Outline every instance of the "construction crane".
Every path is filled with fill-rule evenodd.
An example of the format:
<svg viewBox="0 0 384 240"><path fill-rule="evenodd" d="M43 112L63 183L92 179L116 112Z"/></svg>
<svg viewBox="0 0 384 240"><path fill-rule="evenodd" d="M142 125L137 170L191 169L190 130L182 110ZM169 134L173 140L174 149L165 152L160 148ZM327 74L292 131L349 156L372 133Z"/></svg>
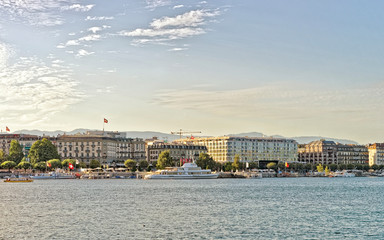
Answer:
<svg viewBox="0 0 384 240"><path fill-rule="evenodd" d="M174 135L179 135L180 137L181 140L183 134L188 134L197 133L201 133L201 131L183 131L181 128L180 131L172 132L170 133Z"/></svg>

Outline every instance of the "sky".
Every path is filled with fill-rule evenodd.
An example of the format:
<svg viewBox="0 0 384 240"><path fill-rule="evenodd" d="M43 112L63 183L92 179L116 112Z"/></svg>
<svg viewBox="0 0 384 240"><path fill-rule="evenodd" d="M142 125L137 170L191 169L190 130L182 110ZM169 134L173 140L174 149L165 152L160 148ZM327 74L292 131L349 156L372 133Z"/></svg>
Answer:
<svg viewBox="0 0 384 240"><path fill-rule="evenodd" d="M106 130L129 131L158 131L167 133L181 129L188 131L201 131L203 135L217 136L234 133L259 132L269 135L298 136L320 136L350 139L363 144L384 141L384 113L382 105L384 98L384 28L383 1L331 0L316 1L312 0L219 0L202 1L182 0L116 0L112 1L40 0L0 0L0 128L7 126L13 131L24 129L57 130L69 131L78 128L102 129L104 117L110 121L104 126Z"/></svg>

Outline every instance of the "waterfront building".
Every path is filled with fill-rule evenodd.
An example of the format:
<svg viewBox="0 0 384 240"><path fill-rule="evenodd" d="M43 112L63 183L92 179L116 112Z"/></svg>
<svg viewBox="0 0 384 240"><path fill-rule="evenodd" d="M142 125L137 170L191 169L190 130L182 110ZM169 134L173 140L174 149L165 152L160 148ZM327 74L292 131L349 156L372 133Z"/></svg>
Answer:
<svg viewBox="0 0 384 240"><path fill-rule="evenodd" d="M123 166L125 160L132 159L137 161L145 159L145 142L141 139L126 138L126 133L97 131L90 131L84 134L64 135L58 136L57 143L58 152L62 159L69 158L76 159L87 164L94 159L99 161L103 165L116 165Z"/></svg>
<svg viewBox="0 0 384 240"><path fill-rule="evenodd" d="M220 137L209 137L203 138L183 139L175 140L174 142L206 146L209 154L215 161L223 163L226 162L233 162L236 155L239 155L241 162L257 162L264 165L268 162L296 162L298 158L297 149L298 146L296 141L290 139L274 138L239 137L225 136Z"/></svg>
<svg viewBox="0 0 384 240"><path fill-rule="evenodd" d="M369 144L368 148L369 154L369 166L376 165L384 165L384 143L376 143L372 144Z"/></svg>
<svg viewBox="0 0 384 240"><path fill-rule="evenodd" d="M159 155L164 151L169 151L171 158L178 162L176 163L183 162L192 162L196 161L199 157L200 153L207 153L207 148L204 146L190 144L180 143L169 143L161 141L154 141L152 142L147 142L147 160L150 164L158 160Z"/></svg>
<svg viewBox="0 0 384 240"><path fill-rule="evenodd" d="M366 164L368 160L368 151L367 147L362 145L344 144L336 143L333 141L327 141L323 139L322 140L314 141L308 144L300 145L298 150L299 156L299 162L304 162L312 164Z"/></svg>
<svg viewBox="0 0 384 240"><path fill-rule="evenodd" d="M51 141L55 146L56 142L56 138L54 137L44 136L40 136L28 134L0 134L0 150L2 150L5 154L9 154L10 145L12 140L17 140L21 146L24 156L27 157L29 153L29 151L34 142L35 142L44 138L46 138Z"/></svg>

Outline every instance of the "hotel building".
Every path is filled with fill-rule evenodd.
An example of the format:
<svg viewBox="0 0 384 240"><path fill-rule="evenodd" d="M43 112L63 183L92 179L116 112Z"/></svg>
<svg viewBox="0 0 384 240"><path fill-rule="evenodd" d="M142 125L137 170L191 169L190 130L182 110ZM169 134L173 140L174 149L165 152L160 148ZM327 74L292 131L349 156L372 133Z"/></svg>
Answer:
<svg viewBox="0 0 384 240"><path fill-rule="evenodd" d="M156 141L157 142L147 142L147 160L150 164L158 160L160 154L164 151L169 151L172 159L177 163L182 162L191 162L196 161L199 157L200 153L207 153L207 148L204 146L190 144L176 143L168 143Z"/></svg>
<svg viewBox="0 0 384 240"><path fill-rule="evenodd" d="M57 146L58 152L62 159L70 158L79 160L81 162L88 164L94 159L99 161L103 165L110 165L112 164L123 165L125 160L132 159L137 161L145 159L145 142L141 139L126 138L124 133L96 131L90 131L84 134L62 135L57 137Z"/></svg>
<svg viewBox="0 0 384 240"><path fill-rule="evenodd" d="M54 137L45 136L41 137L36 135L26 134L0 134L0 148L4 153L8 155L12 139L13 140L17 140L21 146L24 156L27 157L29 153L29 151L34 142L41 139L46 138L51 141L55 146L56 142L56 138Z"/></svg>
<svg viewBox="0 0 384 240"><path fill-rule="evenodd" d="M333 141L320 140L316 141L312 141L311 143L302 145L299 148L299 162L304 162L312 164L367 164L368 160L368 150L366 146L360 145L344 144L336 143Z"/></svg>
<svg viewBox="0 0 384 240"><path fill-rule="evenodd" d="M234 162L235 155L239 155L241 162L252 162L265 163L273 161L274 162L293 162L297 161L297 142L291 139L269 138L239 137L224 136L222 137L209 137L205 138L183 139L175 140L174 142L206 146L208 153L215 161L223 163L224 162Z"/></svg>
<svg viewBox="0 0 384 240"><path fill-rule="evenodd" d="M375 144L371 144L368 146L369 156L369 166L376 165L384 165L384 143L373 143Z"/></svg>

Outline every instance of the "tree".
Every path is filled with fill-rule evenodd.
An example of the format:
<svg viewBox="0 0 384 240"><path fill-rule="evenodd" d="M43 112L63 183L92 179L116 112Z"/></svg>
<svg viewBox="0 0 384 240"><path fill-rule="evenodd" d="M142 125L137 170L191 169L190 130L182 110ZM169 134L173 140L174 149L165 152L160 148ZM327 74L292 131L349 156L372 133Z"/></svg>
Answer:
<svg viewBox="0 0 384 240"><path fill-rule="evenodd" d="M210 155L206 153L200 153L198 160L196 162L197 165L203 169L216 169L216 163Z"/></svg>
<svg viewBox="0 0 384 240"><path fill-rule="evenodd" d="M19 143L17 140L12 140L10 144L10 146L8 158L10 161L14 161L16 164L20 163L24 156L21 145Z"/></svg>
<svg viewBox="0 0 384 240"><path fill-rule="evenodd" d="M76 160L72 159L66 159L62 161L61 164L63 168L67 168L69 167L69 163L71 163L74 167L76 163Z"/></svg>
<svg viewBox="0 0 384 240"><path fill-rule="evenodd" d="M87 166L88 165L84 162L80 162L79 165L80 168L86 168Z"/></svg>
<svg viewBox="0 0 384 240"><path fill-rule="evenodd" d="M136 161L135 161L131 159L127 159L124 163L125 166L132 171L135 171L136 169Z"/></svg>
<svg viewBox="0 0 384 240"><path fill-rule="evenodd" d="M5 162L7 157L3 150L0 150L0 163L4 162L4 160Z"/></svg>
<svg viewBox="0 0 384 240"><path fill-rule="evenodd" d="M232 170L232 162L226 162L224 165L224 171L228 172Z"/></svg>
<svg viewBox="0 0 384 240"><path fill-rule="evenodd" d="M322 164L319 164L317 167L317 172L320 172L318 173L323 172L324 172L324 168L323 168Z"/></svg>
<svg viewBox="0 0 384 240"><path fill-rule="evenodd" d="M47 162L48 166L50 165L50 168L52 168L56 169L61 167L62 165L61 161L58 159L52 159Z"/></svg>
<svg viewBox="0 0 384 240"><path fill-rule="evenodd" d="M38 170L45 171L47 167L46 166L46 162L38 162L34 164L33 163L33 168Z"/></svg>
<svg viewBox="0 0 384 240"><path fill-rule="evenodd" d="M149 165L148 161L144 160L142 160L139 162L139 166L140 170L143 170L148 168L149 166Z"/></svg>
<svg viewBox="0 0 384 240"><path fill-rule="evenodd" d="M7 161L3 162L1 165L0 164L1 168L10 170L11 169L15 167L16 167L17 164L13 161Z"/></svg>
<svg viewBox="0 0 384 240"><path fill-rule="evenodd" d="M30 163L25 161L21 161L17 166L17 168L21 169L25 169L23 170L27 171L25 170L31 168L31 164Z"/></svg>
<svg viewBox="0 0 384 240"><path fill-rule="evenodd" d="M174 166L174 162L170 155L170 151L168 150L160 153L157 163L156 168L159 169L163 169L167 167L171 167Z"/></svg>
<svg viewBox="0 0 384 240"><path fill-rule="evenodd" d="M258 168L258 163L253 161L251 162L249 162L249 169L254 169Z"/></svg>
<svg viewBox="0 0 384 240"><path fill-rule="evenodd" d="M232 164L233 169L236 170L240 169L240 157L237 153L234 158L234 162Z"/></svg>
<svg viewBox="0 0 384 240"><path fill-rule="evenodd" d="M96 168L101 167L101 165L99 161L95 159L94 159L90 161L90 168Z"/></svg>
<svg viewBox="0 0 384 240"><path fill-rule="evenodd" d="M60 159L60 157L57 151L57 149L48 139L44 138L41 140L39 140L34 143L31 147L28 157L29 157L32 164L34 164L38 162L45 162L51 159Z"/></svg>

